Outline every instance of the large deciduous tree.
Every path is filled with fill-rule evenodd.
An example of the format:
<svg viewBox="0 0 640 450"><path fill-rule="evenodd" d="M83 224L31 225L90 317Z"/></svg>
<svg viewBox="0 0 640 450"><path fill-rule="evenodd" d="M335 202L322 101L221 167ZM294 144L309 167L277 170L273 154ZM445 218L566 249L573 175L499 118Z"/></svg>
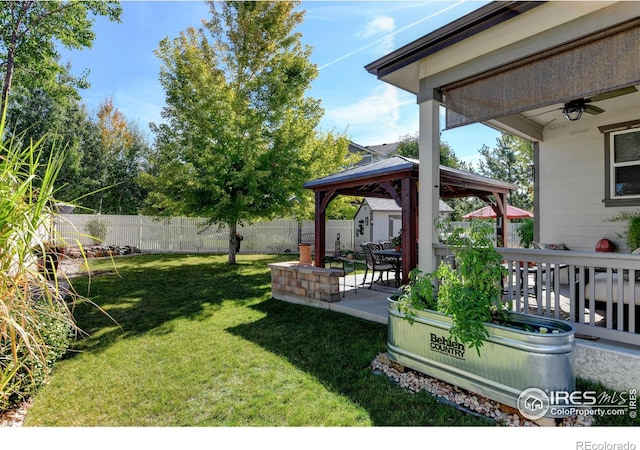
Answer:
<svg viewBox="0 0 640 450"><path fill-rule="evenodd" d="M397 154L415 159L419 159L419 140L418 133L413 134L407 134L401 137L396 150ZM472 170L471 166L458 158L451 147L447 142L442 141L440 144L440 164L449 167L466 170Z"/></svg>
<svg viewBox="0 0 640 450"><path fill-rule="evenodd" d="M65 150L65 162L60 169L57 180L60 184L57 194L58 200L65 198L70 199L71 185L76 182L79 175L80 161L82 154L78 132L82 130L88 114L81 106L76 96L70 94L62 99L49 94L47 90L39 88L29 90L16 87L8 104L7 117L7 123L11 124L9 129L4 132L16 141L22 141L22 145L28 146L30 142L37 142L42 140L41 147L43 160L58 156L54 154ZM44 165L37 168L39 176L43 175ZM59 90L64 90L64 83L61 79ZM72 87L66 86L72 92Z"/></svg>
<svg viewBox="0 0 640 450"><path fill-rule="evenodd" d="M439 148L440 152L440 164L444 166L462 170L473 171L473 167L469 164L457 157L454 151L447 142L442 141ZM413 158L419 159L419 144L418 133L412 134L408 134L401 137L397 149L397 154ZM469 200L465 198L454 198L446 201L447 204L454 209L451 219L459 220L462 214L467 212Z"/></svg>
<svg viewBox="0 0 640 450"><path fill-rule="evenodd" d="M89 121L81 133L82 152L81 169L82 179L80 184L82 197L74 203L99 213L112 214L139 214L146 192L139 182L139 176L146 158L150 151L146 138L137 125L128 121L114 104L111 98L107 98L99 105L95 121Z"/></svg>
<svg viewBox="0 0 640 450"><path fill-rule="evenodd" d="M203 29L189 28L174 39L163 39L155 52L162 62L160 80L166 92L166 105L162 113L165 123L153 127L156 137L156 150L147 179L150 188L149 205L156 215L184 214L209 218L209 225L227 225L229 230L229 264L235 264L236 225L249 221L293 214L293 205L305 198L303 183L315 175L312 171L324 153L331 153L330 160L325 159L325 169L337 168L346 153L346 146L335 139L326 139L315 130L323 113L318 101L305 95L318 70L309 60L311 49L301 44L301 35L294 30L303 20L303 12L294 10L299 2L231 2L209 2L212 18L203 22ZM318 141L332 142L339 150L331 152Z"/></svg>
<svg viewBox="0 0 640 450"><path fill-rule="evenodd" d="M12 127L7 134L27 145L42 140L41 150L45 160L51 157L58 157L55 153L65 149L65 163L58 174L57 200L72 203L78 207L109 214L139 214L146 192L141 186L138 179L145 158L149 151L147 139L137 125L128 121L113 104L112 99L107 99L100 105L95 120L73 95L62 99L42 89L31 90L16 88L12 95L7 114Z"/></svg>
<svg viewBox="0 0 640 450"><path fill-rule="evenodd" d="M18 85L28 89L36 88L56 89L56 77L66 69L58 63L56 44L59 43L68 48L77 48L90 47L95 36L92 30L93 20L91 15L105 16L114 21L118 21L122 10L118 1L97 1L57 0L55 1L12 1L0 3L0 69L3 78L0 99L0 118L4 110L14 79L19 80Z"/></svg>

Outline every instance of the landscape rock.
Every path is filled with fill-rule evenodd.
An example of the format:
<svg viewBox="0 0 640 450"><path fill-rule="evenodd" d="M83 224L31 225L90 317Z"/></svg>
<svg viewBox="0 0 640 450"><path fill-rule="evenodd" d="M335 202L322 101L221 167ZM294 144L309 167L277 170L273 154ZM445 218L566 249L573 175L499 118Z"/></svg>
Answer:
<svg viewBox="0 0 640 450"><path fill-rule="evenodd" d="M385 354L381 354L372 362L371 367L374 372L386 375L391 381L413 393L426 391L435 396L441 403L451 404L468 413L487 417L487 419L495 421L497 425L515 427L527 427L550 426L566 427L591 426L593 421L593 417L575 416L557 420L549 418L544 418L538 421L531 421L521 416L516 409L499 403L416 371L400 366L395 362L391 361Z"/></svg>

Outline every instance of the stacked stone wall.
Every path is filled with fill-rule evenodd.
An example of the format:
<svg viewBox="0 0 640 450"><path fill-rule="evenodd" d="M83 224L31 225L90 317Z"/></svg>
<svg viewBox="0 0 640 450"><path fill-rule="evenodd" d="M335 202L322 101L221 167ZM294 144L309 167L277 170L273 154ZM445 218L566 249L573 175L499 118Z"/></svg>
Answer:
<svg viewBox="0 0 640 450"><path fill-rule="evenodd" d="M328 302L336 302L340 300L340 290L339 288L340 278L345 273L338 269L316 267L308 265L301 265L298 261L270 264L271 271L272 293L273 298L284 300L288 296L304 299L309 299L320 300Z"/></svg>

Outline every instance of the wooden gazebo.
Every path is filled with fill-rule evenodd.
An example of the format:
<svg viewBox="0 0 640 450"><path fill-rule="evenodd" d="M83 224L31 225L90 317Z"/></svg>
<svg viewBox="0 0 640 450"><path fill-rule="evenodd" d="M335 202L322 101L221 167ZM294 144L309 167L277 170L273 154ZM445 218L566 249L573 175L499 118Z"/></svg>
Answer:
<svg viewBox="0 0 640 450"><path fill-rule="evenodd" d="M395 155L389 158L366 165L360 166L305 183L304 187L315 192L315 265L320 267L325 256L326 234L326 210L330 202L339 195L363 197L393 198L402 210L402 243L418 242L418 193L419 161L408 157ZM441 199L475 196L492 205L498 214L498 235L502 242L506 242L505 212L507 203L506 196L511 191L517 189L516 185L485 177L466 171L440 166L440 175L439 190ZM417 266L417 245L402 245L402 283L407 284L409 272Z"/></svg>

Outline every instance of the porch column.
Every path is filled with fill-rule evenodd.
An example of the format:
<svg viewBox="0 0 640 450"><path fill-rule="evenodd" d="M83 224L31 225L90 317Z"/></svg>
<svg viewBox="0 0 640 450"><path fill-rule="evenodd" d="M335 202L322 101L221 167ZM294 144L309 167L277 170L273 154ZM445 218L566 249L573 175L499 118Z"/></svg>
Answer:
<svg viewBox="0 0 640 450"><path fill-rule="evenodd" d="M437 269L437 261L432 245L438 242L437 230L434 224L439 215L440 183L440 128L439 111L440 103L436 92L430 92L431 96L427 96L425 92L421 92L419 99L420 120L419 125L419 158L420 162L419 181L419 244L418 267L424 272L431 272Z"/></svg>

